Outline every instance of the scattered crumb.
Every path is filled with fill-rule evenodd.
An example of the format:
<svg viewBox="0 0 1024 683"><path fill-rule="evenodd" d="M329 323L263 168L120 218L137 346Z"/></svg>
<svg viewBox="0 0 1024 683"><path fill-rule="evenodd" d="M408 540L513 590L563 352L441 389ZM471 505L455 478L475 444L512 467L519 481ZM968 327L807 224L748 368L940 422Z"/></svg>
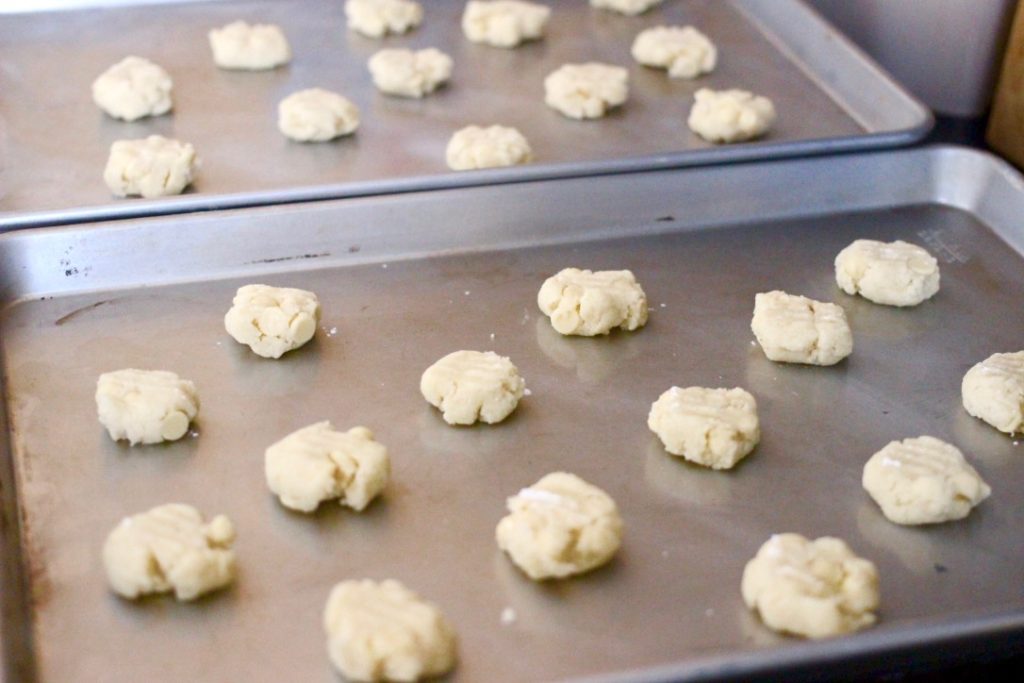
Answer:
<svg viewBox="0 0 1024 683"><path fill-rule="evenodd" d="M189 431L189 436L194 439L194 438L198 438L199 434L198 430L193 429Z"/></svg>
<svg viewBox="0 0 1024 683"><path fill-rule="evenodd" d="M384 263L380 265L382 269L386 269L388 268L388 264L387 263Z"/></svg>
<svg viewBox="0 0 1024 683"><path fill-rule="evenodd" d="M465 290L464 293L465 296L469 296L471 294L470 290Z"/></svg>
<svg viewBox="0 0 1024 683"><path fill-rule="evenodd" d="M669 551L666 549L661 552L662 557L664 558L668 558L669 556Z"/></svg>
<svg viewBox="0 0 1024 683"><path fill-rule="evenodd" d="M507 607L502 610L500 618L502 625L508 625L514 623L517 619L517 615L514 609L510 607Z"/></svg>
<svg viewBox="0 0 1024 683"><path fill-rule="evenodd" d="M491 332L489 336L492 341L495 339L495 333Z"/></svg>
<svg viewBox="0 0 1024 683"><path fill-rule="evenodd" d="M665 303L660 303L659 306L662 308L664 308L668 305Z"/></svg>
<svg viewBox="0 0 1024 683"><path fill-rule="evenodd" d="M525 396L529 396L533 393L529 388L525 388L524 390L524 394Z"/></svg>
<svg viewBox="0 0 1024 683"><path fill-rule="evenodd" d="M714 613L715 613L713 608L707 608L704 613L706 617L710 617L714 615Z"/></svg>
<svg viewBox="0 0 1024 683"><path fill-rule="evenodd" d="M756 340L751 340L750 343L751 346L755 346L757 345Z"/></svg>
<svg viewBox="0 0 1024 683"><path fill-rule="evenodd" d="M1013 441L1013 445L1016 446L1018 446L1020 442L1018 441Z"/></svg>
<svg viewBox="0 0 1024 683"><path fill-rule="evenodd" d="M337 334L337 327L335 326L336 327L331 327L328 331L328 336L333 336Z"/></svg>
<svg viewBox="0 0 1024 683"><path fill-rule="evenodd" d="M525 325L530 319L530 315L528 309L524 308L523 315L523 316L520 322L521 325Z"/></svg>
<svg viewBox="0 0 1024 683"><path fill-rule="evenodd" d="M221 341L217 341L216 343L215 341L215 346L219 346L218 347L222 346L222 342Z"/></svg>

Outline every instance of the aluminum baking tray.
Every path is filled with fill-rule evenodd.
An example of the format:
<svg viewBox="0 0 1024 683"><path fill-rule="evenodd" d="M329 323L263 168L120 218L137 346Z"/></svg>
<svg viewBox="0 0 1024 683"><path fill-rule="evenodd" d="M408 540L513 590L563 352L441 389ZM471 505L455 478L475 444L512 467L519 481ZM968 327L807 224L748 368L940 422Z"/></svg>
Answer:
<svg viewBox="0 0 1024 683"><path fill-rule="evenodd" d="M936 148L469 188L10 232L0 237L0 333L7 428L1 455L6 575L2 584L6 670L10 681L331 680L319 615L332 583L352 577L396 577L444 607L460 633L461 664L451 680L733 680L751 674L826 674L972 653L974 647L1024 647L1024 446L967 415L960 406L959 380L970 365L992 353L1024 347L1024 182L1003 163L978 151ZM879 627L853 637L810 644L774 635L744 608L738 590L742 567L771 532L839 535L880 567L883 595ZM108 593L98 555L105 535L121 517L175 499L237 521L240 575L235 587L191 605L160 597L132 604ZM623 549L610 565L584 577L539 585L526 580L496 548L492 535L507 496L552 470L569 470L608 490L620 505L627 527ZM266 491L262 465L264 447L295 428L323 419L370 426L393 453L394 481L363 515L328 504L312 517L289 513ZM930 528L901 528L887 522L859 485L863 462L889 440L927 433L957 443L995 490L965 521ZM706 471L666 455L645 425L649 404L670 385L746 386L759 400L764 439L753 454L733 472ZM165 446L131 448L111 442L96 422L92 395L98 373L122 367L169 368L197 382L203 403L196 436ZM562 339L536 310L535 293L546 276L567 265L633 269L650 298L652 319L641 331L596 339ZM532 390L509 421L493 427L452 428L418 395L418 376L436 358L459 348L492 349L512 357ZM749 324L754 294L774 287L842 303L856 335L854 355L833 369L769 363L752 341ZM931 301L909 311L879 306L838 291L831 262L842 246L859 237L907 239L927 246L942 262L942 291ZM275 362L258 358L226 336L221 319L237 285L255 281L309 288L324 302L323 324L314 343Z"/></svg>
<svg viewBox="0 0 1024 683"><path fill-rule="evenodd" d="M72 11L0 15L0 217L0 228L338 197L891 146L919 140L931 126L931 114L834 29L799 0L674 0L639 18L627 18L591 9L584 0L557 1L546 40L511 51L470 44L458 28L462 2L428 2L423 27L405 36L376 42L346 31L341 0L167 4ZM112 199L102 180L102 169L113 140L157 133L193 142L204 164L190 193L153 201ZM762 142L714 148L691 133L684 123L695 89L746 87L771 96L780 112L776 129ZM166 67L175 80L175 113L131 124L106 118L91 101L89 86L98 73L127 54L145 55ZM632 97L625 108L598 122L570 121L543 104L543 77L565 61L601 60L629 66ZM291 91L319 85L345 93L360 107L364 120L356 136L323 145L288 142L276 129L276 103ZM696 81L680 81L634 63L628 52L633 38L642 28L665 23L692 23L708 33L720 46L721 61L714 74ZM381 46L439 47L452 55L456 63L453 84L421 102L391 98L375 92L364 63ZM279 23L290 37L296 57L290 67L263 73L225 72L213 66L206 38L208 29L239 18ZM538 163L520 168L452 174L444 164L444 149L453 131L468 124L493 122L519 127L531 141Z"/></svg>

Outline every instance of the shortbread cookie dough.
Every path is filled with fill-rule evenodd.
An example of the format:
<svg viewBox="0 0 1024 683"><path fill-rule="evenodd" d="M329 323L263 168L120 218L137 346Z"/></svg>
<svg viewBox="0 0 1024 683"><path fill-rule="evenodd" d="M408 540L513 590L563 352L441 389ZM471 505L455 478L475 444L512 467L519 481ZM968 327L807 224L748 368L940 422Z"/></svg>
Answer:
<svg viewBox="0 0 1024 683"><path fill-rule="evenodd" d="M621 544L623 523L614 500L602 490L569 473L557 472L547 475L534 484L506 500L509 513L496 527L496 538L499 548L508 554L514 563L533 580L561 578L586 572L604 564L610 560Z"/></svg>
<svg viewBox="0 0 1024 683"><path fill-rule="evenodd" d="M235 70L267 70L286 64L291 60L291 51L285 35L276 24L255 24L251 25L244 21L235 21L221 28L211 30L208 36L215 64L220 68Z"/></svg>
<svg viewBox="0 0 1024 683"><path fill-rule="evenodd" d="M317 296L312 292L300 289L251 284L239 288L224 319L225 329L238 342L249 346L256 354L266 358L280 358L284 353L299 348L313 338L320 319L321 311Z"/></svg>
<svg viewBox="0 0 1024 683"><path fill-rule="evenodd" d="M384 93L405 97L420 98L434 91L449 80L452 72L453 62L449 56L434 48L413 51L408 49L384 49L374 54L368 62L368 67L376 87Z"/></svg>
<svg viewBox="0 0 1024 683"><path fill-rule="evenodd" d="M955 446L930 436L923 436L891 442L869 459L863 470L862 484L890 521L905 525L929 524L961 519L967 516L972 509L990 495L991 489Z"/></svg>
<svg viewBox="0 0 1024 683"><path fill-rule="evenodd" d="M367 37L380 38L388 34L403 34L419 25L423 18L423 10L420 4L411 0L346 0L344 8L349 28Z"/></svg>
<svg viewBox="0 0 1024 683"><path fill-rule="evenodd" d="M604 335L616 328L632 331L642 327L648 320L648 307L646 295L631 271L594 271L566 268L545 281L538 293L537 302L542 312L550 318L553 328L561 334L587 336Z"/></svg>
<svg viewBox="0 0 1024 683"><path fill-rule="evenodd" d="M859 294L865 298L876 303L894 306L914 306L930 298L939 290L940 278L938 261L921 247L902 241L888 243L872 240L861 239L855 241L840 252L835 259L835 271L837 283L844 292L851 295Z"/></svg>
<svg viewBox="0 0 1024 683"><path fill-rule="evenodd" d="M971 368L964 377L962 383L962 399L964 407L970 415L979 418L1001 431L1009 434L1024 433L1024 350L1013 353L996 353Z"/></svg>
<svg viewBox="0 0 1024 683"><path fill-rule="evenodd" d="M188 601L229 584L235 576L235 554L231 547L235 538L235 527L227 517L220 515L205 524L200 513L191 506L183 504L166 504L124 519L109 534L103 547L102 556L109 583L114 592L126 598L134 599L147 594L173 592L178 600Z"/></svg>
<svg viewBox="0 0 1024 683"><path fill-rule="evenodd" d="M622 105L628 98L628 73L625 68L601 63L592 62L581 64L566 64L548 75L544 82L546 104L568 117L579 120L601 118L612 108Z"/></svg>
<svg viewBox="0 0 1024 683"><path fill-rule="evenodd" d="M113 440L128 440L131 445L155 443L178 440L187 433L189 424L197 415L200 405L195 385L172 372L153 370L125 369L102 374L98 379L95 396L99 420Z"/></svg>
<svg viewBox="0 0 1024 683"><path fill-rule="evenodd" d="M326 603L324 619L328 653L333 665L350 681L414 681L443 674L452 669L456 661L456 636L453 628L436 605L424 600L397 580L374 581L366 579L344 581L334 586Z"/></svg>
<svg viewBox="0 0 1024 683"><path fill-rule="evenodd" d="M539 4L517 0L470 0L466 5L462 18L462 27L465 35L470 41L505 48L511 48L529 40L536 40L542 38L551 12L550 8Z"/></svg>
<svg viewBox="0 0 1024 683"><path fill-rule="evenodd" d="M762 135L770 129L776 118L775 106L768 98L737 89L718 91L702 88L695 93L695 102L689 114L688 125L696 133L706 140L715 143L730 143L747 141Z"/></svg>
<svg viewBox="0 0 1024 683"><path fill-rule="evenodd" d="M834 365L849 355L853 349L853 340L844 309L837 304L820 302L803 296L791 295L781 291L756 294L751 328L766 356L774 361L820 365Z"/></svg>
<svg viewBox="0 0 1024 683"><path fill-rule="evenodd" d="M525 382L510 359L489 351L485 352L462 350L449 354L436 362L423 373L420 384L421 393L428 402L442 411L444 420L452 425L470 425L479 420L491 424L501 422L515 409L524 392Z"/></svg>
<svg viewBox="0 0 1024 683"><path fill-rule="evenodd" d="M390 462L387 449L375 440L372 432L364 427L356 427L344 432L335 431L330 422L324 421L297 430L268 448L265 454L265 473L268 486L285 507L304 512L313 512L324 500L339 499L340 504L361 512L386 486L390 472Z"/></svg>
<svg viewBox="0 0 1024 683"><path fill-rule="evenodd" d="M643 13L655 6L661 4L664 0L590 0L591 6L616 12L622 14L632 16L638 15Z"/></svg>
<svg viewBox="0 0 1024 683"><path fill-rule="evenodd" d="M112 193L117 197L136 196L151 198L179 194L193 181L199 162L194 148L191 144L157 135L153 135L143 139L121 140L112 143L104 174L104 181Z"/></svg>
<svg viewBox="0 0 1024 683"><path fill-rule="evenodd" d="M717 50L714 44L702 33L693 27L661 26L648 29L638 34L633 43L631 53L635 60L643 65L667 70L670 77L675 78L691 79L712 72L717 62Z"/></svg>
<svg viewBox="0 0 1024 683"><path fill-rule="evenodd" d="M109 68L92 83L92 94L94 102L110 116L127 121L134 121L143 117L160 115L172 110L172 79L166 71L155 63L137 56L129 56Z"/></svg>
<svg viewBox="0 0 1024 683"><path fill-rule="evenodd" d="M446 162L450 169L458 171L510 166L529 163L532 159L532 150L526 138L515 128L498 125L483 127L472 125L459 130L451 138L446 149Z"/></svg>
<svg viewBox="0 0 1024 683"><path fill-rule="evenodd" d="M743 598L748 607L758 612L763 623L774 630L817 639L849 633L873 625L876 619L874 612L879 604L878 573L872 562L856 556L842 539L823 537L812 541L796 533L774 534L747 564L743 573L741 589Z"/></svg>
<svg viewBox="0 0 1024 683"><path fill-rule="evenodd" d="M652 405L648 418L648 426L660 439L669 453L683 457L689 461L715 469L729 469L752 451L759 441L760 432L756 401L750 393L740 388L672 387L661 395Z"/></svg>
<svg viewBox="0 0 1024 683"><path fill-rule="evenodd" d="M359 109L353 103L339 94L319 88L313 88L294 93L281 101L278 107L278 128L285 136L300 142L320 142L351 134L358 128L360 121Z"/></svg>

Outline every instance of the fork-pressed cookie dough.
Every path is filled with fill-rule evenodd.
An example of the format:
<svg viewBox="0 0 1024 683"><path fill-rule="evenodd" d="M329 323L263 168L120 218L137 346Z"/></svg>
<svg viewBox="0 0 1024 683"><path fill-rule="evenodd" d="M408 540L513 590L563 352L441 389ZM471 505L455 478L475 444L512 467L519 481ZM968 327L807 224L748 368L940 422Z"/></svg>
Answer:
<svg viewBox="0 0 1024 683"><path fill-rule="evenodd" d="M773 361L819 365L834 365L849 355L853 349L853 340L844 309L836 304L821 302L802 296L789 294L778 290L756 295L751 328L766 357Z"/></svg>
<svg viewBox="0 0 1024 683"><path fill-rule="evenodd" d="M232 70L269 70L288 63L291 59L291 50L285 35L276 24L252 24L239 20L208 32L208 37L215 64L220 68Z"/></svg>
<svg viewBox="0 0 1024 683"><path fill-rule="evenodd" d="M593 271L567 267L545 281L538 293L537 302L542 312L550 318L552 326L561 334L587 336L604 335L617 328L629 331L635 330L646 324L649 312L646 295L631 271Z"/></svg>
<svg viewBox="0 0 1024 683"><path fill-rule="evenodd" d="M471 0L466 4L462 17L461 23L464 34L470 41L503 48L513 48L526 41L542 39L551 11L549 7L535 3L518 0Z"/></svg>
<svg viewBox="0 0 1024 683"><path fill-rule="evenodd" d="M200 403L195 385L172 372L155 370L124 369L99 375L95 396L99 420L113 440L127 440L132 444L152 444L179 439L187 433L189 424L197 415Z"/></svg>
<svg viewBox="0 0 1024 683"><path fill-rule="evenodd" d="M224 319L225 330L238 342L249 346L254 353L263 357L277 359L287 352L301 347L313 338L320 319L321 311L317 296L312 292L306 290L257 284L250 284L239 288Z"/></svg>
<svg viewBox="0 0 1024 683"><path fill-rule="evenodd" d="M403 34L420 25L423 19L423 10L420 3L410 0L346 0L344 8L349 28L367 37L380 38L388 34Z"/></svg>
<svg viewBox="0 0 1024 683"><path fill-rule="evenodd" d="M628 97L628 70L618 66L594 62L576 64L566 64L549 74L544 80L545 96L545 103L567 117L579 120L602 118L609 110L625 103Z"/></svg>
<svg viewBox="0 0 1024 683"><path fill-rule="evenodd" d="M446 162L450 169L459 171L503 167L529 163L532 159L532 150L525 136L515 128L498 125L483 127L472 125L461 129L452 136L446 148Z"/></svg>
<svg viewBox="0 0 1024 683"><path fill-rule="evenodd" d="M422 375L420 385L421 394L432 405L441 410L445 421L453 425L468 425L481 421L491 424L501 422L515 409L525 390L525 382L510 359L491 352L460 350L447 355L430 366Z"/></svg>
<svg viewBox="0 0 1024 683"><path fill-rule="evenodd" d="M844 292L851 295L859 294L872 302L893 306L915 306L932 297L939 290L940 274L937 260L922 247L899 240L889 243L859 238L837 254L834 264L837 283Z"/></svg>
<svg viewBox="0 0 1024 683"><path fill-rule="evenodd" d="M400 97L421 98L433 92L450 79L454 61L447 55L434 47L415 51L407 49L383 49L374 54L368 62L368 67L376 87L382 92Z"/></svg>
<svg viewBox="0 0 1024 683"><path fill-rule="evenodd" d="M715 143L731 143L748 141L767 133L776 120L776 111L774 105L770 99L739 89L716 91L703 87L695 93L695 100L687 120L689 128L706 140Z"/></svg>
<svg viewBox="0 0 1024 683"><path fill-rule="evenodd" d="M109 68L92 83L92 96L95 103L110 116L127 121L134 121L144 117L161 115L171 110L173 82L168 73L160 66L146 59L135 56L129 56Z"/></svg>
<svg viewBox="0 0 1024 683"><path fill-rule="evenodd" d="M360 113L358 107L340 94L320 88L310 88L292 94L283 99L278 106L278 128L286 137L301 142L322 142L351 134L356 131L360 123Z"/></svg>
<svg viewBox="0 0 1024 683"><path fill-rule="evenodd" d="M629 16L635 16L641 14L662 3L665 0L590 0L590 5L596 8L603 9Z"/></svg>
<svg viewBox="0 0 1024 683"><path fill-rule="evenodd" d="M661 395L651 408L648 418L648 427L656 433L668 452L682 457L689 461L715 469L730 469L753 450L761 437L756 401L750 393L740 388L735 388L673 387Z"/></svg>
<svg viewBox="0 0 1024 683"><path fill-rule="evenodd" d="M119 197L138 196L149 198L180 194L193 180L200 161L192 144L157 135L152 135L146 138L115 141L111 146L103 177L106 185L114 195Z"/></svg>
<svg viewBox="0 0 1024 683"><path fill-rule="evenodd" d="M973 366L965 375L962 382L962 400L964 408L969 414L982 420L999 430L1009 434L1024 433L1024 350L1013 353L996 353Z"/></svg>
<svg viewBox="0 0 1024 683"><path fill-rule="evenodd" d="M691 79L713 71L717 62L717 49L708 37L692 26L658 26L644 31L637 35L631 47L631 53L635 60L643 65L667 70L670 77L675 78Z"/></svg>

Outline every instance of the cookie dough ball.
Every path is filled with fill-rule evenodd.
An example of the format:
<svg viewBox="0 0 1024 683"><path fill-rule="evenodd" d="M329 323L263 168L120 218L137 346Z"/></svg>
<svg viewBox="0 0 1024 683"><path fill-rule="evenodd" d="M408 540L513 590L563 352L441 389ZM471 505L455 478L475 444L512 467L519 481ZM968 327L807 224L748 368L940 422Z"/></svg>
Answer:
<svg viewBox="0 0 1024 683"><path fill-rule="evenodd" d="M550 318L553 328L561 334L587 336L604 335L616 328L632 331L642 327L648 320L648 308L646 295L630 270L593 272L574 268L566 268L545 281L538 293L537 302L542 312Z"/></svg>
<svg viewBox="0 0 1024 683"><path fill-rule="evenodd" d="M334 585L324 610L324 622L329 656L336 669L350 681L412 681L444 674L454 667L456 660L456 640L454 629L436 606L424 600L396 580L386 580L380 583L369 580L350 580Z"/></svg>
<svg viewBox="0 0 1024 683"><path fill-rule="evenodd" d="M129 56L109 68L92 83L92 97L97 106L112 117L129 121L134 121L143 117L160 115L172 110L172 80L167 72L155 63L137 56Z"/></svg>
<svg viewBox="0 0 1024 683"><path fill-rule="evenodd" d="M809 364L826 366L836 364L853 351L853 340L844 309L837 304L820 302L803 296L791 295L778 290L756 295L751 328L767 358L773 361Z"/></svg>
<svg viewBox="0 0 1024 683"><path fill-rule="evenodd" d="M962 383L962 399L964 407L970 415L979 418L1001 431L1009 434L1024 433L1024 350L1013 353L996 353L971 368L964 377Z"/></svg>
<svg viewBox="0 0 1024 683"><path fill-rule="evenodd" d="M300 289L251 284L238 288L232 304L224 319L225 329L236 341L249 346L254 353L263 357L277 359L287 352L301 347L313 338L320 319L321 311L317 296L312 292Z"/></svg>
<svg viewBox="0 0 1024 683"><path fill-rule="evenodd" d="M608 562L621 545L623 523L614 500L602 490L569 473L557 472L547 475L534 484L506 500L509 513L496 527L496 538L499 548L508 554L514 563L533 580L567 577L589 571Z"/></svg>
<svg viewBox="0 0 1024 683"><path fill-rule="evenodd" d="M514 48L524 41L542 39L551 12L550 8L539 4L517 0L470 0L466 5L462 18L462 26L464 34L470 41L503 48Z"/></svg>
<svg viewBox="0 0 1024 683"><path fill-rule="evenodd" d="M220 68L235 70L268 70L288 63L291 59L291 51L285 35L277 25L269 24L257 24L251 25L244 21L236 21L221 28L211 30L208 36L215 64Z"/></svg>
<svg viewBox="0 0 1024 683"><path fill-rule="evenodd" d="M117 197L136 196L151 198L179 194L193 181L199 162L194 148L191 144L157 135L153 135L143 139L119 140L112 144L104 173L104 181L112 193Z"/></svg>
<svg viewBox="0 0 1024 683"><path fill-rule="evenodd" d="M351 134L358 128L360 121L359 110L353 103L339 94L319 88L313 88L294 93L281 101L278 107L278 128L287 137L300 142L320 142Z"/></svg>
<svg viewBox="0 0 1024 683"><path fill-rule="evenodd" d="M483 127L473 125L459 130L451 137L446 150L446 162L450 169L458 171L510 166L528 163L532 160L532 150L526 138L515 128L498 125Z"/></svg>
<svg viewBox="0 0 1024 683"><path fill-rule="evenodd" d="M669 453L683 457L689 461L715 469L729 469L752 451L759 441L760 432L756 401L752 395L743 389L735 388L672 387L661 395L652 405L648 418L648 427L656 433Z"/></svg>
<svg viewBox="0 0 1024 683"><path fill-rule="evenodd" d="M380 38L388 34L403 34L419 25L423 18L422 5L411 0L346 0L344 8L349 28L367 37Z"/></svg>
<svg viewBox="0 0 1024 683"><path fill-rule="evenodd" d="M758 612L764 624L773 630L816 639L845 634L873 625L876 619L874 612L879 606L878 573L872 562L856 556L842 539L823 537L812 541L796 533L774 534L747 564L743 573L741 589L744 601L749 608Z"/></svg>
<svg viewBox="0 0 1024 683"><path fill-rule="evenodd" d="M914 306L930 298L939 290L940 276L938 262L924 248L902 241L888 243L862 239L854 242L842 250L835 259L836 282L845 293L852 295L858 294L875 303L894 306Z"/></svg>
<svg viewBox="0 0 1024 683"><path fill-rule="evenodd" d="M442 411L444 420L451 425L470 425L479 420L491 424L500 422L513 412L524 392L525 382L510 359L491 352L460 350L447 355L429 367L421 376L420 389L423 396L429 403Z"/></svg>
<svg viewBox="0 0 1024 683"><path fill-rule="evenodd" d="M339 499L340 504L361 512L386 486L390 472L390 462L387 449L375 440L372 432L364 427L356 427L344 432L335 431L328 420L305 427L290 434L267 449L265 455L265 473L268 486L285 507L307 513L315 511L323 500Z"/></svg>
<svg viewBox="0 0 1024 683"><path fill-rule="evenodd" d="M660 4L664 0L589 0L592 7L608 10L630 16L639 15Z"/></svg>
<svg viewBox="0 0 1024 683"><path fill-rule="evenodd" d="M955 446L930 436L923 436L899 441L892 441L870 458L863 469L862 484L890 521L905 525L929 524L961 519L967 516L972 509L990 495L991 489Z"/></svg>
<svg viewBox="0 0 1024 683"><path fill-rule="evenodd" d="M100 422L113 440L128 440L131 445L151 444L180 439L188 430L189 423L197 416L200 404L195 385L172 372L153 370L125 369L101 374L98 379L95 397Z"/></svg>
<svg viewBox="0 0 1024 683"><path fill-rule="evenodd" d="M219 515L206 524L196 508L183 504L166 504L124 519L108 535L102 551L102 557L109 583L114 592L128 599L134 599L148 594L173 592L179 601L191 600L229 584L235 577L235 554L231 547L235 538L235 527L227 517Z"/></svg>
<svg viewBox="0 0 1024 683"><path fill-rule="evenodd" d="M702 33L693 27L660 26L646 30L637 35L631 49L631 54L637 62L646 66L667 69L670 77L688 79L712 72L717 62L717 50L714 44Z"/></svg>
<svg viewBox="0 0 1024 683"><path fill-rule="evenodd" d="M384 49L373 55L367 64L376 88L385 93L404 97L419 98L434 91L449 80L452 72L453 62L449 56L434 48L415 51L407 49Z"/></svg>
<svg viewBox="0 0 1024 683"><path fill-rule="evenodd" d="M773 103L768 98L737 89L718 91L702 88L695 93L695 102L689 114L688 123L690 129L706 140L715 143L730 143L747 141L765 134L772 126L776 118L776 114Z"/></svg>
<svg viewBox="0 0 1024 683"><path fill-rule="evenodd" d="M548 75L544 82L546 104L568 117L579 120L601 118L612 108L622 105L628 97L628 71L624 68L606 64L592 62L581 64L566 64Z"/></svg>

